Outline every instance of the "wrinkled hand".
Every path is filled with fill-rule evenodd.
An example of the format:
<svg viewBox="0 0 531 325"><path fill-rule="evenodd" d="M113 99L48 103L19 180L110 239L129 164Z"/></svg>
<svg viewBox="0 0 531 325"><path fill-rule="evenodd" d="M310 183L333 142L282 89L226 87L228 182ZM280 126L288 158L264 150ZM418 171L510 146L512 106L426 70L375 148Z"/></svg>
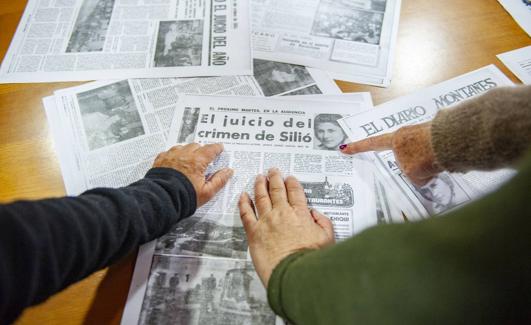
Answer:
<svg viewBox="0 0 531 325"><path fill-rule="evenodd" d="M385 134L365 139L357 142L353 142L345 146L340 148L343 153L352 154L369 151L393 150L399 166L408 178L415 184L419 186L425 185L435 176L444 170L437 164L431 141L431 122L415 125L402 127L393 133Z"/></svg>
<svg viewBox="0 0 531 325"><path fill-rule="evenodd" d="M167 151L159 154L154 161L153 167L161 167L172 168L180 172L186 176L192 184L196 192L198 207L212 199L216 193L224 187L233 174L233 170L229 168L222 169L207 178L205 174L208 166L223 150L223 144L211 144L203 146L196 143L192 143L184 146L178 145L173 147Z"/></svg>
<svg viewBox="0 0 531 325"><path fill-rule="evenodd" d="M268 175L268 180L260 174L256 179L255 192L256 212L252 201L247 193L243 193L239 202L240 215L248 238L251 256L257 272L266 288L274 268L286 257L302 249L317 249L335 243L332 223L327 217L314 210L309 210L303 188L296 178L290 176L284 181L278 169L271 169ZM256 211L259 217L257 220Z"/></svg>

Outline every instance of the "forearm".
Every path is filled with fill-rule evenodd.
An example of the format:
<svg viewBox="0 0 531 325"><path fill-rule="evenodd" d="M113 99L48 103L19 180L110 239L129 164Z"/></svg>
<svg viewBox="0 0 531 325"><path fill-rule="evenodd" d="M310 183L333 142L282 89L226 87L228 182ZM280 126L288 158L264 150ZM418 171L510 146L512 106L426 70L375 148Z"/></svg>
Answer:
<svg viewBox="0 0 531 325"><path fill-rule="evenodd" d="M531 296L531 262L528 251L530 245L531 209L528 203L531 180L531 155L529 155L526 168L500 191L449 215L416 223L375 227L353 238L324 250L298 253L285 259L275 268L268 285L268 297L273 310L295 324L382 324L393 323L416 324L440 323L445 324L465 322L475 324L490 322L523 323L531 317L527 304Z"/></svg>
<svg viewBox="0 0 531 325"><path fill-rule="evenodd" d="M512 164L525 153L531 142L531 86L522 86L520 87L509 87L494 89L479 97L464 102L453 108L440 111L432 122L432 144L438 164L444 169L454 172L462 172L474 169L485 170L494 169L508 166Z"/></svg>
<svg viewBox="0 0 531 325"><path fill-rule="evenodd" d="M179 220L192 214L196 206L196 197L192 186L182 174L170 169L153 169L142 180L121 189L96 189L88 191L78 197L71 197L31 202L18 202L0 207L0 314L0 319L7 322L12 321L24 307L43 301L47 297L74 282L130 253L139 245L149 241L165 233Z"/></svg>

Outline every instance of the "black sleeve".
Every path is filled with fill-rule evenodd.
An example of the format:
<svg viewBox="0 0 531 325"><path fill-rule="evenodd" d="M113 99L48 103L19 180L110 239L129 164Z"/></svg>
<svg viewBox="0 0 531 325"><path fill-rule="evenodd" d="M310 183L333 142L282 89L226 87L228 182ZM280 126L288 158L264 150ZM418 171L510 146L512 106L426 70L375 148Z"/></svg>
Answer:
<svg viewBox="0 0 531 325"><path fill-rule="evenodd" d="M167 232L176 222L193 214L196 208L196 196L193 186L184 175L172 169L164 168L156 168L150 170L144 179L120 189L100 188L90 190L77 197L18 202L0 206L0 324L7 324L15 320L25 307L42 302L48 297L73 283L129 254L140 245L156 238Z"/></svg>

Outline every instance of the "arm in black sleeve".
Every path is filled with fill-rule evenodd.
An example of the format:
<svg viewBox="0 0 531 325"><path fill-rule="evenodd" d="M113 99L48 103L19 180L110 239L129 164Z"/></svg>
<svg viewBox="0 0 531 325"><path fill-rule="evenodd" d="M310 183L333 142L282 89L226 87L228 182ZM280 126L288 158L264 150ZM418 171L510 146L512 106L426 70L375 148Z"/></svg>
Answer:
<svg viewBox="0 0 531 325"><path fill-rule="evenodd" d="M71 284L131 253L135 248L164 234L178 221L193 214L196 208L196 194L192 185L184 175L172 169L164 168L154 168L149 171L144 179L120 189L101 188L90 190L77 197L69 197L28 202L17 202L0 206L0 323L9 323L15 320L25 307L41 302L51 295Z"/></svg>

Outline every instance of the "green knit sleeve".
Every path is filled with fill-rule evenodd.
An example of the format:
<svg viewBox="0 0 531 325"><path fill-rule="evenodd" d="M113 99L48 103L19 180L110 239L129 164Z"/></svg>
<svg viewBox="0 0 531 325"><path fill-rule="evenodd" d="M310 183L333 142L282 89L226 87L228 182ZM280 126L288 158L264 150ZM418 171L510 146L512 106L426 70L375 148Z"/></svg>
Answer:
<svg viewBox="0 0 531 325"><path fill-rule="evenodd" d="M526 160L525 168L499 191L450 214L416 223L378 226L326 249L298 253L287 258L274 270L268 286L269 301L274 311L294 324L443 324L523 323L531 318L531 311L528 304L531 299L531 207L528 203L531 191L531 153Z"/></svg>
<svg viewBox="0 0 531 325"><path fill-rule="evenodd" d="M432 123L432 145L438 164L447 170L454 172L462 172L470 170L489 170L508 166L513 164L517 158L523 155L531 143L531 86L522 86L518 87L506 87L494 89L479 97L465 101L453 108L441 110L434 119Z"/></svg>

